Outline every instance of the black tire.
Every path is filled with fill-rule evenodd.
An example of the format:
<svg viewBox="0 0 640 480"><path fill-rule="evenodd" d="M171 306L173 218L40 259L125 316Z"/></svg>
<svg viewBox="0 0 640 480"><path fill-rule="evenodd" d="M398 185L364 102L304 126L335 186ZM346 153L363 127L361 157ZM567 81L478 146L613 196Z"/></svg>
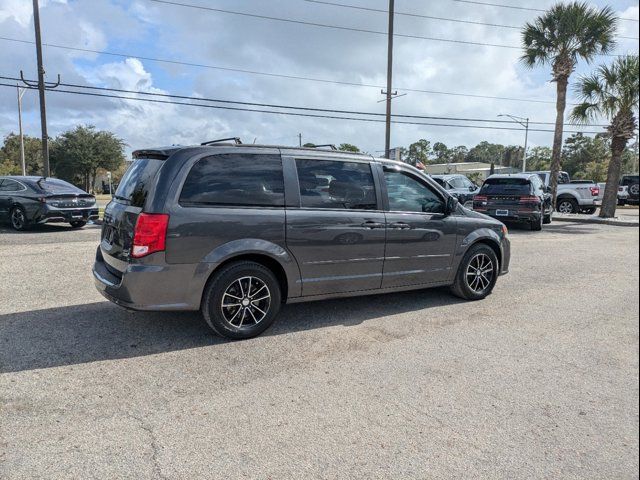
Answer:
<svg viewBox="0 0 640 480"><path fill-rule="evenodd" d="M574 214L578 213L579 209L579 205L574 199L566 198L561 198L563 199L558 199L557 204L556 210L560 213L567 214Z"/></svg>
<svg viewBox="0 0 640 480"><path fill-rule="evenodd" d="M10 211L9 220L10 218L10 224L13 229L17 231L23 231L27 229L29 225L26 213L23 207L18 206L14 206Z"/></svg>
<svg viewBox="0 0 640 480"><path fill-rule="evenodd" d="M471 301L479 301L491 294L497 281L499 270L499 263L496 254L492 248L484 244L476 244L469 249L460 264L455 281L451 288L451 292L456 296L463 299ZM493 274L491 278L487 279L489 283L486 287L480 290L475 289L470 286L474 284L473 275L469 274L470 267L479 255L483 255L490 260L491 265L493 269Z"/></svg>
<svg viewBox="0 0 640 480"><path fill-rule="evenodd" d="M548 225L552 223L552 212L548 212L550 213L544 215L543 222L544 225Z"/></svg>
<svg viewBox="0 0 640 480"><path fill-rule="evenodd" d="M621 200L623 199L619 200L618 201L618 206L626 206L627 203L626 200Z"/></svg>
<svg viewBox="0 0 640 480"><path fill-rule="evenodd" d="M543 230L544 216L542 213L539 219L535 219L530 222L530 227L532 231L541 231Z"/></svg>
<svg viewBox="0 0 640 480"><path fill-rule="evenodd" d="M260 335L272 325L279 311L281 304L281 291L279 283L273 272L264 266L254 262L243 261L230 264L215 273L205 289L201 308L203 316L208 325L217 335L234 340L248 339ZM269 296L268 302L264 300L254 306L257 300L249 301L250 293L245 293L245 289L251 292L251 288L259 288L266 289ZM224 307L223 298L228 302L239 301L235 306ZM259 294L261 300L264 294L254 290L254 297ZM258 322L256 316L262 317Z"/></svg>
<svg viewBox="0 0 640 480"><path fill-rule="evenodd" d="M70 224L72 228L77 229L84 227L87 223L86 221L71 221Z"/></svg>
<svg viewBox="0 0 640 480"><path fill-rule="evenodd" d="M583 213L587 215L594 215L597 209L598 208L592 207L584 209L583 208L582 213Z"/></svg>

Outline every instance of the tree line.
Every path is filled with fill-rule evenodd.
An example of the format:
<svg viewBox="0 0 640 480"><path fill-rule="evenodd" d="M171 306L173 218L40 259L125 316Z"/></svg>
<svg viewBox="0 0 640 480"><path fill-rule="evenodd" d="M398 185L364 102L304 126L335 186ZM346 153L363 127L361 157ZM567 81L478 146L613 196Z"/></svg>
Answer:
<svg viewBox="0 0 640 480"><path fill-rule="evenodd" d="M65 180L87 191L93 192L96 179L99 173L108 171L113 173L113 177L116 182L123 175L125 168L125 142L112 132L96 130L94 126L86 126L80 125L50 140L50 163L52 176ZM0 175L22 175L22 168L20 154L20 139L18 135L11 133L4 138L3 144L0 150ZM42 175L43 167L41 139L24 135L25 166L27 175Z"/></svg>

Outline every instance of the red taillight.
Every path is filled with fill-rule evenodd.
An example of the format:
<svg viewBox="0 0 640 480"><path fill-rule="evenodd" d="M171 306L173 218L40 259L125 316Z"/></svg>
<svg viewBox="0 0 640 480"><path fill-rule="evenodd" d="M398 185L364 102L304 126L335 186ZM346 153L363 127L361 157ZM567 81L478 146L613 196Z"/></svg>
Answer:
<svg viewBox="0 0 640 480"><path fill-rule="evenodd" d="M622 187L619 187L618 191L621 192L625 191L624 190L624 187L620 186Z"/></svg>
<svg viewBox="0 0 640 480"><path fill-rule="evenodd" d="M541 199L535 196L525 196L520 198L519 203L524 203L528 204L532 203L537 204L542 204Z"/></svg>
<svg viewBox="0 0 640 480"><path fill-rule="evenodd" d="M488 197L483 195L478 195L474 197L474 202L480 202L478 203L486 202L488 201Z"/></svg>
<svg viewBox="0 0 640 480"><path fill-rule="evenodd" d="M590 187L590 189L593 197L594 196L599 196L600 192L600 188L598 187Z"/></svg>
<svg viewBox="0 0 640 480"><path fill-rule="evenodd" d="M131 256L134 258L140 258L155 252L164 251L166 243L166 236L169 219L169 215L163 214L151 214L142 213L138 217L134 231L134 236Z"/></svg>
<svg viewBox="0 0 640 480"><path fill-rule="evenodd" d="M474 210L482 211L486 211L487 209L488 197L483 195L477 195L476 197L475 195L473 202L474 206Z"/></svg>

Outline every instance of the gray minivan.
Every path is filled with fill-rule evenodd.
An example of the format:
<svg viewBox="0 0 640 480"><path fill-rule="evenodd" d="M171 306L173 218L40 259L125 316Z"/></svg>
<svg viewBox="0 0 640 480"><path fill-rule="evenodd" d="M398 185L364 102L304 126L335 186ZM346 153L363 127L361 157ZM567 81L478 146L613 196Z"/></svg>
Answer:
<svg viewBox="0 0 640 480"><path fill-rule="evenodd" d="M451 286L453 294L469 300L481 300L492 292L498 276L508 272L511 251L506 228L501 222L466 209L427 176L409 165L364 155L327 150L241 144L237 139L235 143L213 142L193 147L172 147L137 151L114 197L105 210L102 234L93 271L97 288L109 300L130 310L175 311L200 311L213 332L232 339L250 338L264 332L274 321L281 304L445 286Z"/></svg>

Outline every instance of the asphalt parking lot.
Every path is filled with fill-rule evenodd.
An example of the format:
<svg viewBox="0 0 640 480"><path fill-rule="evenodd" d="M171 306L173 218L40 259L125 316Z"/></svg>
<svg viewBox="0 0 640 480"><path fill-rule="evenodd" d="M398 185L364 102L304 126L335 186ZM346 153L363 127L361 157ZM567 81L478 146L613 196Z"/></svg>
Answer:
<svg viewBox="0 0 640 480"><path fill-rule="evenodd" d="M218 478L222 479L361 478L625 479L638 477L638 326L639 236L636 228L554 223L541 234L512 228L513 256L511 273L500 280L494 294L482 303L463 303L441 290L286 306L276 326L261 338L234 344L212 336L196 314L128 313L104 301L93 287L90 269L100 231L92 225L81 231L53 226L22 234L0 230L0 478Z"/></svg>

